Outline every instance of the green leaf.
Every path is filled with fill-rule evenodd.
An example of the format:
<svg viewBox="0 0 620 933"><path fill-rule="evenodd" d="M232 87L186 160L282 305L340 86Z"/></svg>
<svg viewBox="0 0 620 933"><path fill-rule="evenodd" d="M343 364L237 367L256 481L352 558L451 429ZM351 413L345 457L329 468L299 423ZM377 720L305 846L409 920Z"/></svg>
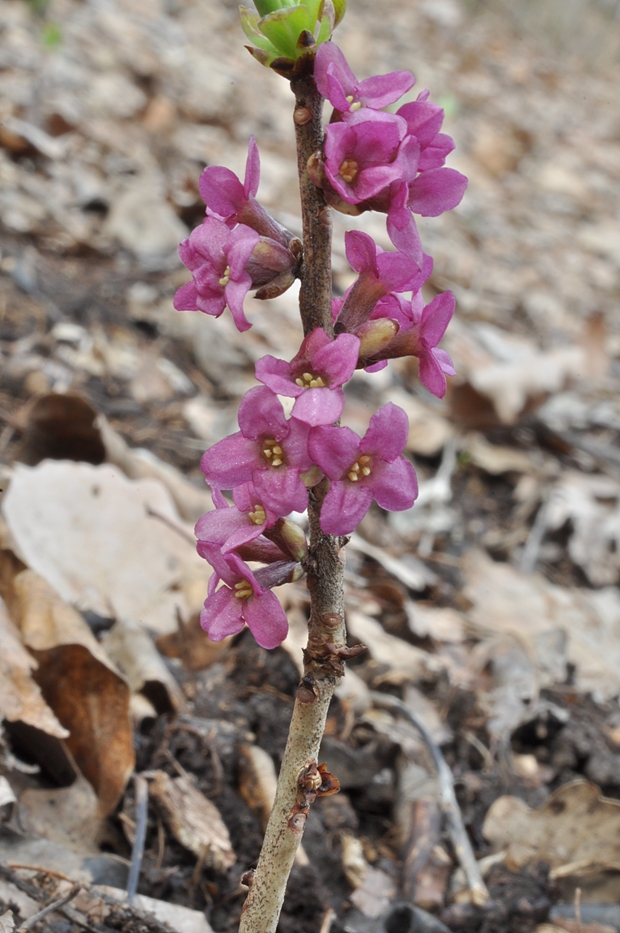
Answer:
<svg viewBox="0 0 620 933"><path fill-rule="evenodd" d="M296 5L296 0L254 0L256 8L260 16L263 17L268 15L280 9Z"/></svg>
<svg viewBox="0 0 620 933"><path fill-rule="evenodd" d="M280 55L296 60L300 53L297 47L297 41L301 33L305 30L313 32L313 25L310 21L309 12L305 6L297 6L277 11L262 19L259 25L260 30L278 51Z"/></svg>
<svg viewBox="0 0 620 933"><path fill-rule="evenodd" d="M276 58L280 53L278 51L259 29L259 24L262 18L254 10L241 6L240 11L241 23L243 31L248 40L252 43L259 49L270 54Z"/></svg>

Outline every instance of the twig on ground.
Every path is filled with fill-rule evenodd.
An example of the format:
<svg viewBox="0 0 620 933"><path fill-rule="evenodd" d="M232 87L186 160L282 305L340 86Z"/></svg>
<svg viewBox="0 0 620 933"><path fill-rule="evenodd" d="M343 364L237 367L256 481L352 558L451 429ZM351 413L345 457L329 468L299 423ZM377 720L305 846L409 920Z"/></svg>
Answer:
<svg viewBox="0 0 620 933"><path fill-rule="evenodd" d="M426 725L410 710L404 702L393 696L372 691L371 698L375 705L398 713L408 720L419 732L431 754L437 771L440 790L440 802L447 821L451 839L457 857L466 877L473 903L480 906L491 898L483 880L468 838L454 790L452 773Z"/></svg>
<svg viewBox="0 0 620 933"><path fill-rule="evenodd" d="M329 933L333 923L336 919L336 915L333 908L329 907L326 912L322 921L321 926L319 933Z"/></svg>
<svg viewBox="0 0 620 933"><path fill-rule="evenodd" d="M60 898L52 902L32 916L23 924L18 928L17 933L26 933L34 927L39 921L52 912L57 911L75 897L80 892L82 885L76 885L68 892Z"/></svg>
<svg viewBox="0 0 620 933"><path fill-rule="evenodd" d="M29 881L23 879L14 871L6 865L0 863L0 876L12 884L21 891L38 902L42 902L47 899L46 894ZM97 923L91 922L88 920L76 910L66 905L56 908L63 916L89 933L109 933L107 928Z"/></svg>
<svg viewBox="0 0 620 933"><path fill-rule="evenodd" d="M129 874L127 885L127 893L129 905L133 903L137 890L144 849L147 824L148 800L148 784L145 778L137 773L134 777L135 793L135 803L136 813L134 837Z"/></svg>

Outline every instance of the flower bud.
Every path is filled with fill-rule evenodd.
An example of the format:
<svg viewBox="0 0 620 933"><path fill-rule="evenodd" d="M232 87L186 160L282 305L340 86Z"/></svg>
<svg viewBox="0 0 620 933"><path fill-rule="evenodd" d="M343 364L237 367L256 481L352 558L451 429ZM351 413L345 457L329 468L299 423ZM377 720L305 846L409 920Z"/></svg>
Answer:
<svg viewBox="0 0 620 933"><path fill-rule="evenodd" d="M265 534L285 553L289 555L292 560L301 561L307 556L307 543L305 534L302 528L294 522L288 519L279 519L277 523L270 529Z"/></svg>
<svg viewBox="0 0 620 933"><path fill-rule="evenodd" d="M254 575L260 586L266 589L270 589L288 582L294 582L300 579L305 572L299 563L292 561L282 561L259 569L255 571Z"/></svg>
<svg viewBox="0 0 620 933"><path fill-rule="evenodd" d="M388 318L382 318L374 320L368 321L357 330L356 334L360 341L360 348L359 355L362 360L379 354L381 350L387 346L399 330L397 322Z"/></svg>
<svg viewBox="0 0 620 933"><path fill-rule="evenodd" d="M268 237L262 237L256 245L245 267L245 271L250 275L252 282L252 288L259 289L255 297L261 299L277 297L285 292L294 282L300 262L300 256L295 254L288 248ZM300 243L297 239L293 238L291 245Z"/></svg>
<svg viewBox="0 0 620 933"><path fill-rule="evenodd" d="M246 36L253 44L248 50L262 64L289 78L296 74L298 60L329 39L335 26L342 19L347 0L306 0L300 4L297 0L255 0L258 13L245 7L240 8L242 28Z"/></svg>

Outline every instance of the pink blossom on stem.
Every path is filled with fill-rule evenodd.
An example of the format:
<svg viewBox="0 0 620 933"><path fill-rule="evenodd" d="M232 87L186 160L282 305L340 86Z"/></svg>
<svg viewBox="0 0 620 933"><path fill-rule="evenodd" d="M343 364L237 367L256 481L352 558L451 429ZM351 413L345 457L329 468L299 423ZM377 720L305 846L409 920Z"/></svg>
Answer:
<svg viewBox="0 0 620 933"><path fill-rule="evenodd" d="M215 570L209 581L208 595L200 617L201 626L213 641L219 641L228 636L240 632L246 623L260 647L269 649L277 647L287 635L288 627L286 616L276 596L268 589L263 588L248 566L233 553L223 555L216 545L204 545L205 555ZM225 584L218 589L219 582Z"/></svg>
<svg viewBox="0 0 620 933"><path fill-rule="evenodd" d="M345 249L347 258L351 266L358 274L358 279L347 292L336 322L336 330L345 330L353 333L368 320L377 302L392 291L400 292L419 289L432 271L432 260L423 254L420 266L408 255L399 251L383 251L370 236L360 231L348 231L345 235Z"/></svg>
<svg viewBox="0 0 620 933"><path fill-rule="evenodd" d="M207 206L207 213L216 214L230 225L241 223L248 226L263 236L270 238L287 247L292 235L283 229L255 198L259 186L260 170L260 159L255 137L250 136L245 175L243 184L231 170L222 166L209 166L203 171L199 181L199 188L201 195Z"/></svg>
<svg viewBox="0 0 620 933"><path fill-rule="evenodd" d="M437 347L445 332L454 312L455 302L453 293L448 291L436 296L428 305L424 306L422 296L418 291L409 302L401 296L389 296L378 304L373 315L390 317L398 321L400 330L390 343L373 359L363 361L374 368L381 368L378 363L388 359L406 356L416 356L419 360L419 378L423 385L433 394L440 398L444 396L446 389L446 375L456 375L449 353Z"/></svg>
<svg viewBox="0 0 620 933"><path fill-rule="evenodd" d="M391 402L381 408L372 416L368 430L362 439L349 428L326 426L315 427L310 431L309 448L311 456L331 482L322 507L320 523L325 534L346 535L352 532L368 510L373 499L383 508L394 511L410 508L417 497L418 490L416 477L412 465L402 454L408 436L408 420L404 411Z"/></svg>
<svg viewBox="0 0 620 933"><path fill-rule="evenodd" d="M192 281L178 289L174 298L174 306L178 311L198 310L218 318L228 305L238 330L243 331L251 327L243 311L243 301L252 284L251 278L245 267L259 239L259 234L247 227L240 225L231 230L222 220L207 216L202 225L194 229L188 238L180 242L179 253L181 259L192 274Z"/></svg>
<svg viewBox="0 0 620 933"><path fill-rule="evenodd" d="M221 504L216 509L201 516L195 527L195 533L198 541L218 546L224 554L258 539L265 530L275 524L279 516L263 504L260 496L252 483L244 483L233 490L234 506L229 506L219 492L218 500Z"/></svg>
<svg viewBox="0 0 620 933"><path fill-rule="evenodd" d="M419 162L417 167L418 171L422 171L443 166L446 157L454 148L454 143L451 137L439 132L444 118L444 112L442 108L428 100L428 92L423 92L416 101L405 104L398 109L397 114L406 120L409 134L418 141L420 148Z"/></svg>
<svg viewBox="0 0 620 933"><path fill-rule="evenodd" d="M333 188L344 201L353 204L359 204L374 197L384 190L393 182L403 177L403 167L399 158L400 147L407 133L407 122L393 114L371 111L366 108L353 114L347 122L334 123L325 127L324 171Z"/></svg>
<svg viewBox="0 0 620 933"><path fill-rule="evenodd" d="M283 517L293 511L303 512L307 506L307 490L299 475L313 466L307 448L308 425L294 418L287 420L277 396L265 386L258 386L248 391L241 402L238 415L240 431L216 443L202 456L201 467L209 484L215 489L233 489L243 483L252 482L263 506Z"/></svg>
<svg viewBox="0 0 620 933"><path fill-rule="evenodd" d="M277 394L296 399L292 412L292 416L310 425L332 424L341 416L344 404L344 396L341 386L349 380L356 368L359 352L359 339L351 334L343 334L332 340L322 328L317 328L303 340L300 350L289 364L270 355L262 358L256 363L256 378Z"/></svg>
<svg viewBox="0 0 620 933"><path fill-rule="evenodd" d="M315 59L314 76L317 87L322 96L330 101L335 110L343 114L352 113L364 107L380 110L397 100L415 84L415 77L409 71L399 71L358 81L349 66L341 50L332 42L326 42L319 46Z"/></svg>

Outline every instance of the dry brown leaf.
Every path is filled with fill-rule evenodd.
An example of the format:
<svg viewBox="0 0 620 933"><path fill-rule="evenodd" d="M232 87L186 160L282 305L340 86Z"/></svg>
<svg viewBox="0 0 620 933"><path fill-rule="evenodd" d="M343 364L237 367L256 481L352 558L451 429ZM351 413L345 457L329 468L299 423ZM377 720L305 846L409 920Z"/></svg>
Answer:
<svg viewBox="0 0 620 933"><path fill-rule="evenodd" d="M409 628L417 636L421 638L429 637L438 642L457 643L462 642L465 636L464 631L465 618L461 613L450 607L441 607L428 605L418 602L408 601L405 605Z"/></svg>
<svg viewBox="0 0 620 933"><path fill-rule="evenodd" d="M26 830L45 839L84 855L100 853L97 842L102 823L97 795L89 782L79 775L73 785L63 788L55 788L51 790L27 789L20 796L20 821Z"/></svg>
<svg viewBox="0 0 620 933"><path fill-rule="evenodd" d="M573 561L581 567L595 587L616 584L620 578L620 485L616 480L600 475L585 475L572 470L564 473L554 488L546 507L545 522L548 528L557 530L570 521L572 527L568 547L569 554Z"/></svg>
<svg viewBox="0 0 620 933"><path fill-rule="evenodd" d="M365 857L363 847L361 841L356 837L343 833L341 836L342 854L342 867L345 875L350 885L355 889L362 888L370 867Z"/></svg>
<svg viewBox="0 0 620 933"><path fill-rule="evenodd" d="M180 659L187 670L195 671L209 666L219 659L228 648L231 639L227 638L220 642L212 642L200 625L199 614L194 614L186 623L180 618L177 630L156 639L157 649L166 657ZM204 590L204 583L200 586Z"/></svg>
<svg viewBox="0 0 620 933"><path fill-rule="evenodd" d="M362 884L350 896L351 901L366 917L377 918L386 912L396 892L394 881L384 871L369 867Z"/></svg>
<svg viewBox="0 0 620 933"><path fill-rule="evenodd" d="M601 868L610 867L620 871L620 802L602 797L597 786L585 781L579 780L562 786L553 793L541 808L532 811L522 799L510 796L499 797L489 808L483 826L483 833L495 850L508 849L508 858L521 865L541 860L549 864L552 870L578 864L583 872L596 867Z"/></svg>
<svg viewBox="0 0 620 933"><path fill-rule="evenodd" d="M159 805L165 818L178 841L216 871L225 871L234 864L235 858L228 831L215 805L190 783L189 779L185 777L170 778L164 771L157 771L150 785L150 792Z"/></svg>
<svg viewBox="0 0 620 933"><path fill-rule="evenodd" d="M463 448L469 455L473 463L490 475L500 475L508 472L531 473L535 467L528 453L517 448L497 445L487 442L481 434L470 434L463 441Z"/></svg>
<svg viewBox="0 0 620 933"><path fill-rule="evenodd" d="M134 449L129 447L120 434L113 430L105 418L101 415L97 422L105 448L107 462L116 465L131 479L157 479L168 489L182 518L194 522L204 513L213 509L212 498L206 490L195 487L173 466L161 460L151 452L142 448Z"/></svg>
<svg viewBox="0 0 620 933"><path fill-rule="evenodd" d="M571 383L588 378L602 378L606 367L604 339L598 318L586 323L583 338L579 344L543 352L530 340L507 332L488 324L479 324L469 333L462 325L452 328L445 347L453 356L461 381L451 384L449 398L453 413L464 417L466 423L476 424L478 413L481 417L481 423L489 423L489 412L484 410L488 406L502 424L515 424L520 416L536 408L550 395L561 390Z"/></svg>
<svg viewBox="0 0 620 933"><path fill-rule="evenodd" d="M566 660L575 665L575 682L578 689L602 699L617 695L620 688L620 594L611 587L597 591L552 585L540 574L523 574L506 563L493 562L483 551L471 550L463 558L462 569L466 583L463 593L473 606L466 615L481 635L505 634L517 641L536 663L538 677L542 686L564 680Z"/></svg>
<svg viewBox="0 0 620 933"><path fill-rule="evenodd" d="M103 616L129 618L160 634L176 630L178 610L186 617L200 605L189 607L184 587L198 575L203 579L206 596L207 565L195 552L192 530L183 525L167 490L156 480L129 481L116 467L57 461L45 461L34 468L17 466L2 504L4 516L24 562L40 574L69 602L84 610L91 610Z"/></svg>
<svg viewBox="0 0 620 933"><path fill-rule="evenodd" d="M11 722L20 721L58 738L66 738L69 733L60 723L43 698L39 687L32 677L31 672L38 666L36 661L23 646L18 632L9 618L4 602L0 599L0 716Z"/></svg>
<svg viewBox="0 0 620 933"><path fill-rule="evenodd" d="M256 745L243 744L239 747L240 757L240 770L239 791L250 808L258 814L263 830L265 829L272 809L277 787L277 775L272 757L264 750Z"/></svg>
<svg viewBox="0 0 620 933"><path fill-rule="evenodd" d="M409 680L414 681L425 672L440 670L442 666L438 659L426 652L386 632L379 622L357 611L351 610L347 612L347 628L352 637L366 646L375 661L405 673Z"/></svg>
<svg viewBox="0 0 620 933"><path fill-rule="evenodd" d="M14 587L21 631L24 642L32 651L39 664L36 677L44 696L62 724L69 730L67 745L81 771L95 789L99 797L101 813L106 815L115 807L133 770L134 758L129 706L130 691L128 685L114 668L81 616L61 599L46 581L28 569L15 578Z"/></svg>
<svg viewBox="0 0 620 933"><path fill-rule="evenodd" d="M134 622L120 618L102 640L102 644L108 656L122 672L134 693L143 693L152 703L158 713L165 713L184 710L185 706L185 699L179 686L168 669L148 633Z"/></svg>

